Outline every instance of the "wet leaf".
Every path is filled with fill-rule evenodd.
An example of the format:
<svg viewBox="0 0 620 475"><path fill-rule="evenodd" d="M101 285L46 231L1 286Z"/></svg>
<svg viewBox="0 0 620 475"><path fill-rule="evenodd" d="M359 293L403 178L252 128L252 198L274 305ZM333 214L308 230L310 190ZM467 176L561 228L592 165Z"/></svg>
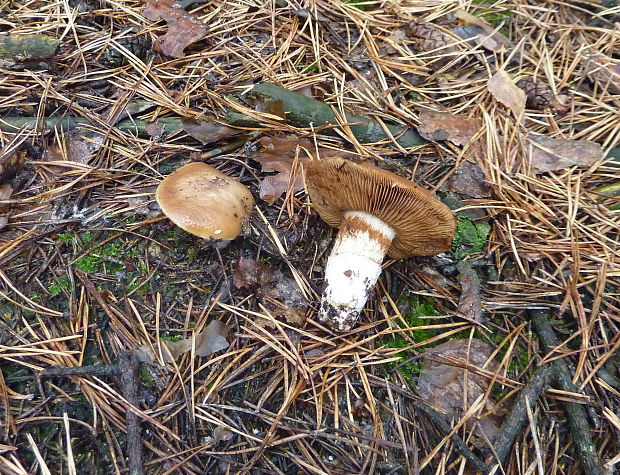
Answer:
<svg viewBox="0 0 620 475"><path fill-rule="evenodd" d="M449 191L476 198L488 197L491 196L491 187L485 180L485 175L481 168L476 164L465 160L442 185L441 189L445 191Z"/></svg>
<svg viewBox="0 0 620 475"><path fill-rule="evenodd" d="M541 173L563 169L572 166L589 166L603 158L604 154L603 148L598 143L585 140L576 140L546 137L544 136L530 136L529 155L531 165L534 171Z"/></svg>
<svg viewBox="0 0 620 475"><path fill-rule="evenodd" d="M592 80L600 85L603 89L612 94L620 94L620 63L616 60L611 59L607 56L600 54L594 54L586 57L584 61L585 65L585 74Z"/></svg>
<svg viewBox="0 0 620 475"><path fill-rule="evenodd" d="M144 17L150 20L155 21L161 19L167 21L168 31L164 36L158 38L153 46L155 50L167 56L175 58L181 58L185 56L184 49L191 44L200 40L205 36L208 30L207 25L183 9L181 4L176 0L147 0L147 5L143 12Z"/></svg>
<svg viewBox="0 0 620 475"><path fill-rule="evenodd" d="M202 331L195 335L195 354L198 356L208 356L218 351L228 348L229 344L226 338L229 331L229 327L219 320L214 320ZM161 342L169 349L172 359L175 359L191 350L192 344L192 338L188 338L177 341L169 341ZM167 352L163 351L165 361L171 362Z"/></svg>
<svg viewBox="0 0 620 475"><path fill-rule="evenodd" d="M263 137L258 142L264 147L253 158L260 163L263 172L280 172L274 175L266 175L261 182L259 193L260 198L272 204L283 194L287 191L290 184L293 194L304 188L302 169L303 164L308 162L309 158L304 150L312 150L313 146L311 142L293 135L286 135L275 137Z"/></svg>
<svg viewBox="0 0 620 475"><path fill-rule="evenodd" d="M418 131L422 137L432 141L449 140L457 145L463 145L467 144L480 128L480 123L478 119L470 118L462 114L451 114L447 112L436 111L425 109L419 110L420 124Z"/></svg>
<svg viewBox="0 0 620 475"><path fill-rule="evenodd" d="M424 371L420 375L418 381L419 396L437 411L451 417L457 418L466 411L477 398L486 393L490 383L488 379L469 370L465 379L465 370L458 366L479 367L492 372L497 370L498 365L494 360L487 363L494 349L489 345L477 339L454 339L435 347L427 350L423 354ZM496 417L492 416L479 419L487 437L492 441L497 432L499 425L496 421ZM493 408L492 400L487 400L484 407L488 412Z"/></svg>
<svg viewBox="0 0 620 475"><path fill-rule="evenodd" d="M521 117L525 109L526 96L524 91L518 87L516 85L510 75L504 71L499 71L491 77L491 78L488 82L488 89L497 101L498 101L510 109L516 118Z"/></svg>
<svg viewBox="0 0 620 475"><path fill-rule="evenodd" d="M190 136L204 144L212 143L244 133L242 130L232 128L217 122L207 121L182 120L183 128Z"/></svg>
<svg viewBox="0 0 620 475"><path fill-rule="evenodd" d="M461 314L469 320L478 323L482 323L482 319L481 290L479 277L468 261L461 261L457 264L458 276L458 280L461 286L461 293L457 310Z"/></svg>

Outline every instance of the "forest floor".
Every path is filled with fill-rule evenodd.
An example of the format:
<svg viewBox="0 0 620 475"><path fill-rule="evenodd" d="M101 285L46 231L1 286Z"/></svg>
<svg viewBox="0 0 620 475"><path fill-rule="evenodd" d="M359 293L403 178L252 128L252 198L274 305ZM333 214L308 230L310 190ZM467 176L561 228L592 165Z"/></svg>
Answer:
<svg viewBox="0 0 620 475"><path fill-rule="evenodd" d="M449 0L270 0L173 1L169 0L0 0L0 473L217 474L613 473L620 461L620 152L620 9L614 1ZM325 266L336 232L315 213L303 182L306 163L333 155L370 162L431 190L457 214L457 226L451 249L437 256L387 261L359 322L348 332L335 332L317 320ZM257 204L241 235L228 243L202 239L179 229L161 212L154 193L163 178L190 161L206 162L250 188Z"/></svg>

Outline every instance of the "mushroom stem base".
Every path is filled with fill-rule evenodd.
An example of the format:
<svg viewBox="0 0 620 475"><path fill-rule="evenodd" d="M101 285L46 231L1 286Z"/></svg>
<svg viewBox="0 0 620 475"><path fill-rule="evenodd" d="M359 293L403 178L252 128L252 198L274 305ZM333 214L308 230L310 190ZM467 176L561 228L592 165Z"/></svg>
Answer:
<svg viewBox="0 0 620 475"><path fill-rule="evenodd" d="M322 297L319 321L339 331L348 331L356 323L369 295L381 272L381 265L385 255L395 235L395 230L376 217L364 212L346 212L331 254L327 263L325 273L326 287Z"/></svg>

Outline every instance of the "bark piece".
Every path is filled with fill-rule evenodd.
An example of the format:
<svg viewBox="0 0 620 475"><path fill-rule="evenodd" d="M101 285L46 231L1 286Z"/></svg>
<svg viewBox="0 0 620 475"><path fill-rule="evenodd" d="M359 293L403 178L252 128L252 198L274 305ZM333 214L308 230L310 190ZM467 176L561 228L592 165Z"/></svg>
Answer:
<svg viewBox="0 0 620 475"><path fill-rule="evenodd" d="M48 59L54 56L61 41L51 36L42 34L32 35L13 35L0 35L0 68L10 68L24 61Z"/></svg>

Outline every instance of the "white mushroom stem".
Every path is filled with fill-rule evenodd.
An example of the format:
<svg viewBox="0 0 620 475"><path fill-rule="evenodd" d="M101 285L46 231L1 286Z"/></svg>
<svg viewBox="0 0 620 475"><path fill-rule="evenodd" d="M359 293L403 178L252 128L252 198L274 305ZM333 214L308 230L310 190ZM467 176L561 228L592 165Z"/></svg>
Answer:
<svg viewBox="0 0 620 475"><path fill-rule="evenodd" d="M347 331L355 324L367 300L369 293L374 286L381 272L381 265L385 255L395 235L394 229L381 220L368 213L360 212L345 212L331 255L328 259L325 272L326 287L322 296L321 309L319 316L320 320L338 331Z"/></svg>

